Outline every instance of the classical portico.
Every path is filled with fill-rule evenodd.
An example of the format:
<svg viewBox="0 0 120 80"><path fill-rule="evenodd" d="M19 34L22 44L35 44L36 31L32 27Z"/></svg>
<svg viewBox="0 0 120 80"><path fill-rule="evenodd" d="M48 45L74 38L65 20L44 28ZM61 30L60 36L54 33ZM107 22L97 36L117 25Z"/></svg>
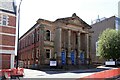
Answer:
<svg viewBox="0 0 120 80"><path fill-rule="evenodd" d="M89 58L89 29L86 28L86 29L82 26L80 26L72 24L66 24L59 22L58 22L56 26L56 31L55 35L56 33L55 40L55 51L57 54L57 56L58 64L62 64L62 57L61 53L64 51L65 60L65 64L81 64L80 59L80 55L83 50L84 54L84 60L88 58ZM71 59L72 55L72 51L74 55L73 61L73 63Z"/></svg>

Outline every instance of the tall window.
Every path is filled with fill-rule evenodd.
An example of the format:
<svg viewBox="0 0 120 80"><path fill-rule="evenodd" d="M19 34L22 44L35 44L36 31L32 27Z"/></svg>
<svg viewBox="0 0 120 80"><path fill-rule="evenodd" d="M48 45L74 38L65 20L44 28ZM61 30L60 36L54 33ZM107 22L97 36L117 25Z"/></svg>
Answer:
<svg viewBox="0 0 120 80"><path fill-rule="evenodd" d="M39 41L39 29L37 32L37 40L35 41Z"/></svg>
<svg viewBox="0 0 120 80"><path fill-rule="evenodd" d="M96 56L100 56L97 50L98 46L98 40L96 43Z"/></svg>
<svg viewBox="0 0 120 80"><path fill-rule="evenodd" d="M36 48L36 58L40 57L39 56L39 48Z"/></svg>
<svg viewBox="0 0 120 80"><path fill-rule="evenodd" d="M32 59L34 59L34 49L32 49Z"/></svg>
<svg viewBox="0 0 120 80"><path fill-rule="evenodd" d="M32 43L34 43L34 33L32 33Z"/></svg>
<svg viewBox="0 0 120 80"><path fill-rule="evenodd" d="M115 22L115 26L116 30L120 30L120 18L116 18Z"/></svg>
<svg viewBox="0 0 120 80"><path fill-rule="evenodd" d="M50 49L46 49L46 58L51 58L51 56Z"/></svg>
<svg viewBox="0 0 120 80"><path fill-rule="evenodd" d="M2 25L4 25L4 26L8 25L8 16L7 15L3 15L2 18Z"/></svg>
<svg viewBox="0 0 120 80"><path fill-rule="evenodd" d="M50 41L50 31L48 30L46 30L46 40L49 41Z"/></svg>

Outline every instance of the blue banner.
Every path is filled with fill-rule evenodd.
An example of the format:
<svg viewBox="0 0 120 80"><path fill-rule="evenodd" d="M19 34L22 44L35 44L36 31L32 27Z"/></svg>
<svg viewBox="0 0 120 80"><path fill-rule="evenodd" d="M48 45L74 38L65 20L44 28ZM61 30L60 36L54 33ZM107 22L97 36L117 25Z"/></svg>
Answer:
<svg viewBox="0 0 120 80"><path fill-rule="evenodd" d="M63 51L61 54L62 65L64 65L66 62L65 52Z"/></svg>
<svg viewBox="0 0 120 80"><path fill-rule="evenodd" d="M75 55L74 57L74 51L72 51L71 54L71 61L73 65L75 61L74 60Z"/></svg>
<svg viewBox="0 0 120 80"><path fill-rule="evenodd" d="M83 64L84 62L84 52L81 52L80 55L80 59Z"/></svg>

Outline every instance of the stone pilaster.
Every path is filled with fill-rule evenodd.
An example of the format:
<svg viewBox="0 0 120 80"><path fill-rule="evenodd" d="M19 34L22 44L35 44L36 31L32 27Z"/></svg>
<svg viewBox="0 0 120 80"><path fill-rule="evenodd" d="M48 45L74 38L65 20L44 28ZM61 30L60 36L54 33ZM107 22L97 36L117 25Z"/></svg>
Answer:
<svg viewBox="0 0 120 80"><path fill-rule="evenodd" d="M40 67L45 64L44 62L46 57L44 49L44 35L45 37L44 32L44 25L40 25L41 28L39 29L40 33L39 37L40 35L39 41L39 45L40 45L38 49L41 51L39 51L40 53L38 60L39 66ZM36 52L36 51L35 50L35 52Z"/></svg>

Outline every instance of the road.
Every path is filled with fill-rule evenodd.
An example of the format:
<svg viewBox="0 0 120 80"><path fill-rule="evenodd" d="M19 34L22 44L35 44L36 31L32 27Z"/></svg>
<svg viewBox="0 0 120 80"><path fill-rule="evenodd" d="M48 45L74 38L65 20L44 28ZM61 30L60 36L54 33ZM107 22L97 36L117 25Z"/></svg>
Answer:
<svg viewBox="0 0 120 80"><path fill-rule="evenodd" d="M24 69L24 72L25 74L23 78L44 78L42 79L46 78L50 78L47 80L51 80L49 79L53 80L53 78L60 78L58 79L57 80L61 79L59 80L65 80L63 79L67 80L64 78L69 78L69 80L75 80L75 79L84 77L95 73L96 72L102 71L105 70L112 69L110 68L97 68L93 69L81 70L67 71L44 71L34 70L28 69Z"/></svg>
<svg viewBox="0 0 120 80"><path fill-rule="evenodd" d="M94 73L82 73L74 72L70 72L58 71L60 72L54 71L41 71L35 70L25 69L24 72L25 70L25 74L24 78L79 78L89 75Z"/></svg>

